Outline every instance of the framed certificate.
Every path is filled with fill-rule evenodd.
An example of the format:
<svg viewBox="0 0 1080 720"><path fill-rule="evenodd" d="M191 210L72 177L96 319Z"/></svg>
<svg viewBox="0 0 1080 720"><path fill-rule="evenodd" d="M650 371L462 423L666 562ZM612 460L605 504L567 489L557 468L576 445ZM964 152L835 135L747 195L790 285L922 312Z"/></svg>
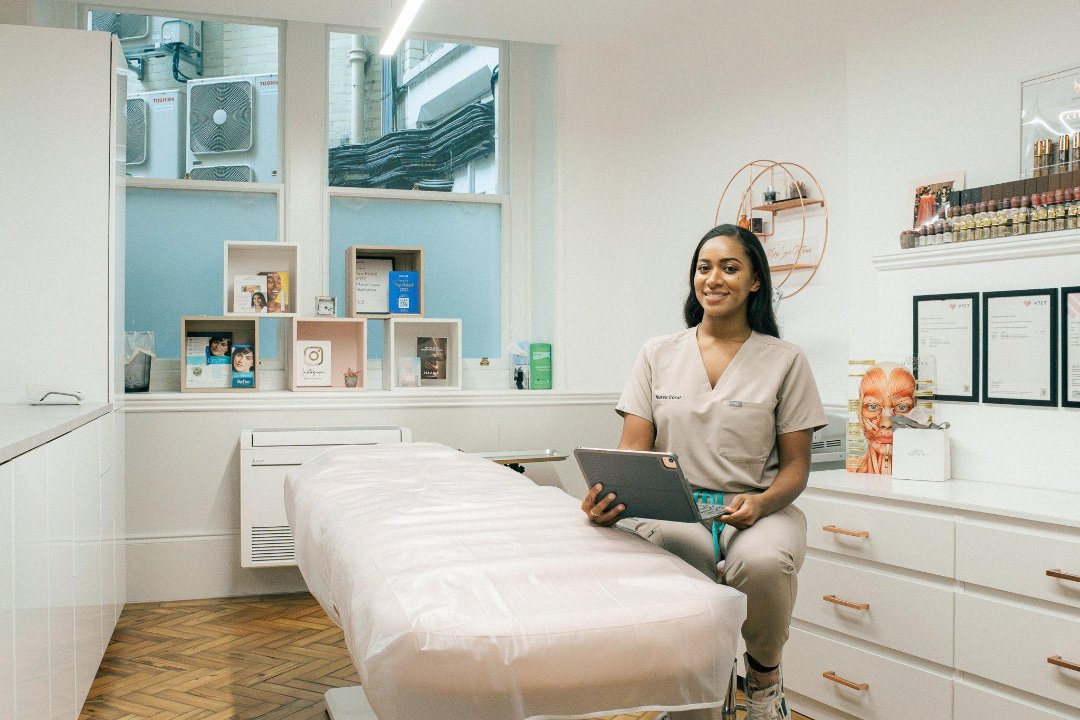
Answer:
<svg viewBox="0 0 1080 720"><path fill-rule="evenodd" d="M982 396L983 402L1053 407L1057 405L1058 361L1058 290L1053 289L988 292L983 294L983 368Z"/></svg>
<svg viewBox="0 0 1080 720"><path fill-rule="evenodd" d="M1066 407L1080 407L1080 287L1066 287L1061 289L1062 363L1061 379L1062 389L1062 405Z"/></svg>
<svg viewBox="0 0 1080 720"><path fill-rule="evenodd" d="M979 314L979 294L975 292L917 296L913 297L913 354L921 362L914 364L918 368L929 365L921 361L933 357L934 378L917 378L932 380L935 400L950 401L978 402Z"/></svg>

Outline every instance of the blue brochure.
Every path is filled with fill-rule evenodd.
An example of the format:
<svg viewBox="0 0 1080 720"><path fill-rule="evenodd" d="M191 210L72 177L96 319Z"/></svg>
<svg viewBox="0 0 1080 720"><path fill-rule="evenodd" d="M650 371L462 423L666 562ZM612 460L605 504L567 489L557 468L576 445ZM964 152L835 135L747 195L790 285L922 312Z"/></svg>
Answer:
<svg viewBox="0 0 1080 720"><path fill-rule="evenodd" d="M420 314L419 293L419 274L414 271L390 271L389 276L389 312L393 314Z"/></svg>

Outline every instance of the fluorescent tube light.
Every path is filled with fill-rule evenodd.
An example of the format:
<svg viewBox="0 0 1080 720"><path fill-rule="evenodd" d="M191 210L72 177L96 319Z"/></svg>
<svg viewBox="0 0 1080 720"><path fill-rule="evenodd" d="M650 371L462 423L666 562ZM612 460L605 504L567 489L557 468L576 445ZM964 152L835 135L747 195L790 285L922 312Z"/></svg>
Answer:
<svg viewBox="0 0 1080 720"><path fill-rule="evenodd" d="M404 35L414 18L423 2L423 0L406 0L405 4L401 12L386 39L379 53L384 56L392 55L396 50Z"/></svg>

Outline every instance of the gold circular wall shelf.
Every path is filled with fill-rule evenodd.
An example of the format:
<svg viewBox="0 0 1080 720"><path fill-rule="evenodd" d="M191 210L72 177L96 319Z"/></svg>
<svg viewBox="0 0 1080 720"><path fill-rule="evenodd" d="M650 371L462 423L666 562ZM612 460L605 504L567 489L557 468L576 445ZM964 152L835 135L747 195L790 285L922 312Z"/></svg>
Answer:
<svg viewBox="0 0 1080 720"><path fill-rule="evenodd" d="M714 227L730 217L753 219L755 215L769 215L772 221L768 233L758 234L768 254L769 239L775 231L777 213L797 209L801 212L801 234L794 248L795 255L791 262L770 266L773 277L773 288L781 292L780 299L787 299L795 296L807 286L818 270L827 245L829 224L828 208L821 185L811 172L798 163L768 160L755 160L744 165L735 172L726 184L718 202L714 218ZM770 181L779 170L786 180L782 185L796 188L796 194L792 198L754 206L751 199L766 185L761 179L767 175ZM822 207L823 232L820 249L814 262L799 262L807 245L808 208ZM725 211L725 200L734 200L737 196L738 200L734 215ZM817 194L806 191L806 180L811 183ZM737 194L739 186L743 188L741 194Z"/></svg>

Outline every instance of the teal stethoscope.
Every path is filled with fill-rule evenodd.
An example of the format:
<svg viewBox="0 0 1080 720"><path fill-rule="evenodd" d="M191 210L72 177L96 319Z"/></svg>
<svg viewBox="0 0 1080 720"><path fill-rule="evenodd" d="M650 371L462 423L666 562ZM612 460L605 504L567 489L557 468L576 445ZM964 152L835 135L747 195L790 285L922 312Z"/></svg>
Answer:
<svg viewBox="0 0 1080 720"><path fill-rule="evenodd" d="M724 499L723 493L719 491L705 490L694 490L693 493L694 500L699 504L718 505L723 505ZM713 545L715 562L719 562L721 558L720 549L720 536L726 524L718 521L713 521L711 530Z"/></svg>

